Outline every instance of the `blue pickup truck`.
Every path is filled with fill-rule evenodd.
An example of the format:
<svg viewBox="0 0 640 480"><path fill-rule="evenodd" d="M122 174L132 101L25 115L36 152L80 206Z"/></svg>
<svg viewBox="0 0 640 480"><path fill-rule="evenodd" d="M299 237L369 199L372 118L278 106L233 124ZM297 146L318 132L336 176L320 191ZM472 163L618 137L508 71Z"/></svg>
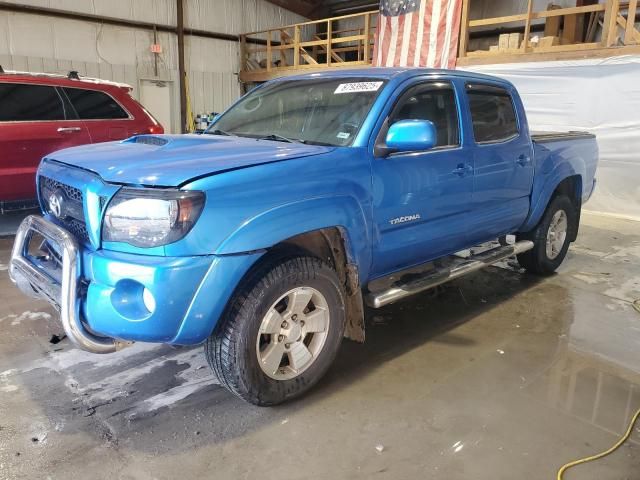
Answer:
<svg viewBox="0 0 640 480"><path fill-rule="evenodd" d="M26 293L49 301L58 308L65 333L80 348L97 353L111 353L135 341L190 345L204 343L205 356L223 385L241 398L258 405L273 405L303 394L319 380L332 363L343 338L365 341L365 305L376 309L514 255L525 269L536 274L550 274L560 265L577 234L581 209L594 190L598 152L595 137L585 132L530 134L521 99L513 85L498 78L456 71L417 69L358 69L316 73L274 80L251 91L215 120L203 135L142 135L118 142L72 148L53 153L42 160L36 177L42 215L25 218L17 233L10 266L11 279Z"/></svg>

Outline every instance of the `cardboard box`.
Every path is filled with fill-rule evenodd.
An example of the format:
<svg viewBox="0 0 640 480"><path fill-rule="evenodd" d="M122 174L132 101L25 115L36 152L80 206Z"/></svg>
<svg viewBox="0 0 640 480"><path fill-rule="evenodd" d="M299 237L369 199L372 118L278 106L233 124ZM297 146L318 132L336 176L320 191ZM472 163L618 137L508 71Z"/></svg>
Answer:
<svg viewBox="0 0 640 480"><path fill-rule="evenodd" d="M556 36L547 36L540 38L540 39L537 46L541 48L547 48L559 44L559 38Z"/></svg>
<svg viewBox="0 0 640 480"><path fill-rule="evenodd" d="M500 34L498 44L499 50L507 50L509 49L510 35L511 34Z"/></svg>
<svg viewBox="0 0 640 480"><path fill-rule="evenodd" d="M510 34L509 35L509 49L519 49L523 38L523 34L521 33L512 33Z"/></svg>

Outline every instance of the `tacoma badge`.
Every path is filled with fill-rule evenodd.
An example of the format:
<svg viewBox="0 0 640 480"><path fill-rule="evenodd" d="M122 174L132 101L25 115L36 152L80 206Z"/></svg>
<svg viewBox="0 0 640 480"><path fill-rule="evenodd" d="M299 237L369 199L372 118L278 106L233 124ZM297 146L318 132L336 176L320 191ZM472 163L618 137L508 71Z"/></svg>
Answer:
<svg viewBox="0 0 640 480"><path fill-rule="evenodd" d="M395 218L390 220L389 223L392 225L394 225L411 221L419 220L421 218L420 214L414 214L412 215L404 216Z"/></svg>

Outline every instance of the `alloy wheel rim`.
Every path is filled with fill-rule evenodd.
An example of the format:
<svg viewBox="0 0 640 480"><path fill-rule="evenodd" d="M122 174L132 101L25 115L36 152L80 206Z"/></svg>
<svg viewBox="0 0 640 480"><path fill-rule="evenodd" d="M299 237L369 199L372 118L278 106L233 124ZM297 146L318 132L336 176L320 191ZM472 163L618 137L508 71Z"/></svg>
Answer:
<svg viewBox="0 0 640 480"><path fill-rule="evenodd" d="M328 302L322 293L312 287L295 287L284 294L273 303L263 318L261 322L256 343L256 353L260 367L267 376L276 380L288 380L296 377L301 374L313 364L324 347L328 333L330 320Z"/></svg>
<svg viewBox="0 0 640 480"><path fill-rule="evenodd" d="M568 223L566 212L563 210L558 210L552 217L548 230L546 240L546 254L548 258L552 260L558 257L564 246L566 240Z"/></svg>

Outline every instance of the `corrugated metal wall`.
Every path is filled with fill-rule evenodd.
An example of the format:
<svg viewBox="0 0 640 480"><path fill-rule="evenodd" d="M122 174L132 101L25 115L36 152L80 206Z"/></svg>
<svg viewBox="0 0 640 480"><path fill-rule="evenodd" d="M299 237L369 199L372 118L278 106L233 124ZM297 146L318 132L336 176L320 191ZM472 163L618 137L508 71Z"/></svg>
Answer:
<svg viewBox="0 0 640 480"><path fill-rule="evenodd" d="M173 131L179 131L179 101L176 35L158 32L158 40L164 49L159 60L158 76L154 77L154 58L149 49L153 39L153 33L149 31L29 14L0 11L0 63L5 69L66 74L70 70L76 70L85 75L127 83L134 87L134 96L138 96L140 81L146 79L157 79L171 82L174 101L172 107ZM187 68L193 113L220 111L238 97L240 90L236 74L239 68L239 45L228 41L186 36L185 43ZM185 0L185 27L222 33L237 34L255 30L304 21L304 18L262 0ZM175 0L38 0L18 1L12 3L58 9L172 26L176 25Z"/></svg>

